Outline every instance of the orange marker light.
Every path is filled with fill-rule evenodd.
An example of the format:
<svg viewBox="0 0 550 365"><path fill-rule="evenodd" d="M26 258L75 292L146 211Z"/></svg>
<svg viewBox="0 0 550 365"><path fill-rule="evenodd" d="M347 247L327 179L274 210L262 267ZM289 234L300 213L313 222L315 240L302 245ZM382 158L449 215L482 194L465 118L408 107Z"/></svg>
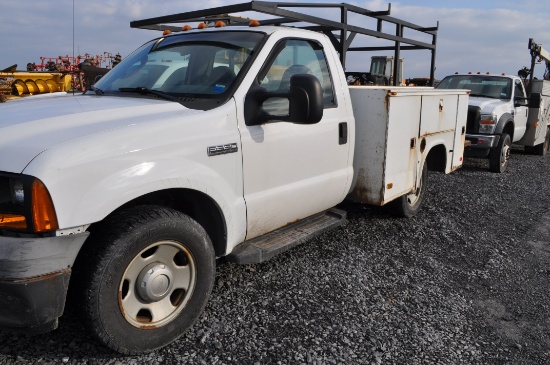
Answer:
<svg viewBox="0 0 550 365"><path fill-rule="evenodd" d="M204 29L208 28L208 25L205 23L201 23L198 25L198 29Z"/></svg>
<svg viewBox="0 0 550 365"><path fill-rule="evenodd" d="M254 19L250 21L249 26L250 27L256 27L260 26L260 22L257 20Z"/></svg>
<svg viewBox="0 0 550 365"><path fill-rule="evenodd" d="M170 30L167 29L163 31L163 35L168 35L172 33Z"/></svg>
<svg viewBox="0 0 550 365"><path fill-rule="evenodd" d="M192 27L190 25L186 25L182 27L182 31L185 31L192 30Z"/></svg>
<svg viewBox="0 0 550 365"><path fill-rule="evenodd" d="M54 206L49 193L44 185L40 180L36 179L32 185L32 216L35 232L43 232L55 230L59 228Z"/></svg>
<svg viewBox="0 0 550 365"><path fill-rule="evenodd" d="M219 21L217 22L216 22L215 26L216 28L225 27L226 25L223 21Z"/></svg>
<svg viewBox="0 0 550 365"><path fill-rule="evenodd" d="M24 216L20 215L8 214L4 213L0 213L0 228L27 229L26 219Z"/></svg>

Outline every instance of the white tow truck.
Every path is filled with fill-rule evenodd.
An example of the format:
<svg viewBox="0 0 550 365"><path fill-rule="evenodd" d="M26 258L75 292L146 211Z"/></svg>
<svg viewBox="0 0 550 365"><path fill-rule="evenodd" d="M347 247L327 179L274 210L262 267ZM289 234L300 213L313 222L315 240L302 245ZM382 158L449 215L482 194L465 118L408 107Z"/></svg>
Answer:
<svg viewBox="0 0 550 365"><path fill-rule="evenodd" d="M532 76L536 58L543 59L548 63L550 55L530 39L529 46L532 57L531 70L525 68L519 72L520 76L483 74L456 74L445 77L438 85L437 89L466 89L471 90L468 111L467 133L466 138L470 143L465 152L465 156L474 157L489 158L489 166L491 171L501 173L507 169L512 144L523 145L527 153L543 155L548 151L550 140L549 118L550 114L550 82L546 80L534 80ZM526 79L530 73L532 79L527 84Z"/></svg>
<svg viewBox="0 0 550 365"><path fill-rule="evenodd" d="M47 94L5 103L0 108L0 326L7 329L38 333L55 329L64 309L68 289L74 294L87 327L105 345L126 355L150 351L174 341L196 321L206 304L214 282L217 257L244 264L261 262L345 221L345 212L334 208L347 197L369 204L388 205L395 215L410 216L419 210L426 190L428 169L449 173L462 165L468 96L465 90L437 90L426 88L347 86L343 65L353 37L373 34L394 44L398 60L401 44L435 53L436 28L425 28L391 17L389 11L374 12L347 4L330 5L346 15L350 12L374 18L380 23L376 31L291 11L288 7L318 7L318 4L253 2L132 22L130 26L171 32L144 44L83 94ZM381 31L383 24L411 29L433 37L432 44ZM239 25L243 18L227 14L247 11L273 14L276 18ZM200 21L199 30L174 25ZM307 22L306 29L277 25Z"/></svg>

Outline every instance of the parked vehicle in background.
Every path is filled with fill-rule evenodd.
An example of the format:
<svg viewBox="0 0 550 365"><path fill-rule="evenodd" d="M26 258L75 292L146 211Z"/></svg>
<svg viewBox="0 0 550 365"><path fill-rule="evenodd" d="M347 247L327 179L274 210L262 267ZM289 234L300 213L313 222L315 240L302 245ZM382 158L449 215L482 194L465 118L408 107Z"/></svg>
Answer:
<svg viewBox="0 0 550 365"><path fill-rule="evenodd" d="M437 85L437 89L462 89L471 90L468 111L467 133L466 138L471 144L465 151L465 156L489 158L490 171L501 173L505 171L510 157L512 144L524 145L526 152L543 155L548 151L550 143L550 131L549 127L550 119L550 82L546 80L534 80L532 77L530 82L526 82L527 75L532 75L535 64L534 60L540 57L548 61L545 51L530 39L529 44L533 60L530 70L520 70L523 77L506 75L479 74L458 74L447 76Z"/></svg>

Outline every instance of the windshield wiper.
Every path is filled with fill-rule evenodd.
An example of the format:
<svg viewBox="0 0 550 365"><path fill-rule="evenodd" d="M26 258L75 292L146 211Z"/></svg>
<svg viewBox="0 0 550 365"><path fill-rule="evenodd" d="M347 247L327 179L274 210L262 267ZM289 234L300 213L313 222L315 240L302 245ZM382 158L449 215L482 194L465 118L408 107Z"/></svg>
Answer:
<svg viewBox="0 0 550 365"><path fill-rule="evenodd" d="M172 96L165 92L156 90L149 89L145 87L135 87L133 88L119 88L119 91L124 92L130 92L137 93L141 95L154 95L166 100L178 102L181 100L177 98Z"/></svg>
<svg viewBox="0 0 550 365"><path fill-rule="evenodd" d="M94 86L91 86L90 89L95 92L96 95L104 95L104 94L103 90L100 89Z"/></svg>
<svg viewBox="0 0 550 365"><path fill-rule="evenodd" d="M475 97L482 97L491 98L490 96L479 94L471 93L470 96Z"/></svg>

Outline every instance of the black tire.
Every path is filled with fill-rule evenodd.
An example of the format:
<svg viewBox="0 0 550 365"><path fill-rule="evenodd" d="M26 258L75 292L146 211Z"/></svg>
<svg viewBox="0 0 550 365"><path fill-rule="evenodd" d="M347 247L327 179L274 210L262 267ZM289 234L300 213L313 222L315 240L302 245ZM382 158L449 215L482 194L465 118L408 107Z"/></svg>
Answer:
<svg viewBox="0 0 550 365"><path fill-rule="evenodd" d="M507 167L511 151L511 140L510 136L506 133L502 133L498 144L496 148L492 149L489 154L489 167L492 172L501 173L505 171Z"/></svg>
<svg viewBox="0 0 550 365"><path fill-rule="evenodd" d="M192 326L203 311L213 286L215 275L215 255L210 239L202 227L189 217L177 211L161 207L135 207L114 215L93 230L90 239L94 242L86 242L92 248L84 258L79 259L80 264L87 261L85 271L83 306L83 316L91 331L105 346L124 354L136 354L149 352L171 343Z"/></svg>
<svg viewBox="0 0 550 365"><path fill-rule="evenodd" d="M421 174L420 185L413 193L404 195L388 203L385 207L390 214L397 217L409 218L415 215L420 209L422 205L426 191L427 180L428 174L427 163L424 163Z"/></svg>
<svg viewBox="0 0 550 365"><path fill-rule="evenodd" d="M537 155L544 156L545 156L548 151L550 147L550 129L547 128L546 132L545 141L542 143L533 147L532 148L532 153Z"/></svg>

